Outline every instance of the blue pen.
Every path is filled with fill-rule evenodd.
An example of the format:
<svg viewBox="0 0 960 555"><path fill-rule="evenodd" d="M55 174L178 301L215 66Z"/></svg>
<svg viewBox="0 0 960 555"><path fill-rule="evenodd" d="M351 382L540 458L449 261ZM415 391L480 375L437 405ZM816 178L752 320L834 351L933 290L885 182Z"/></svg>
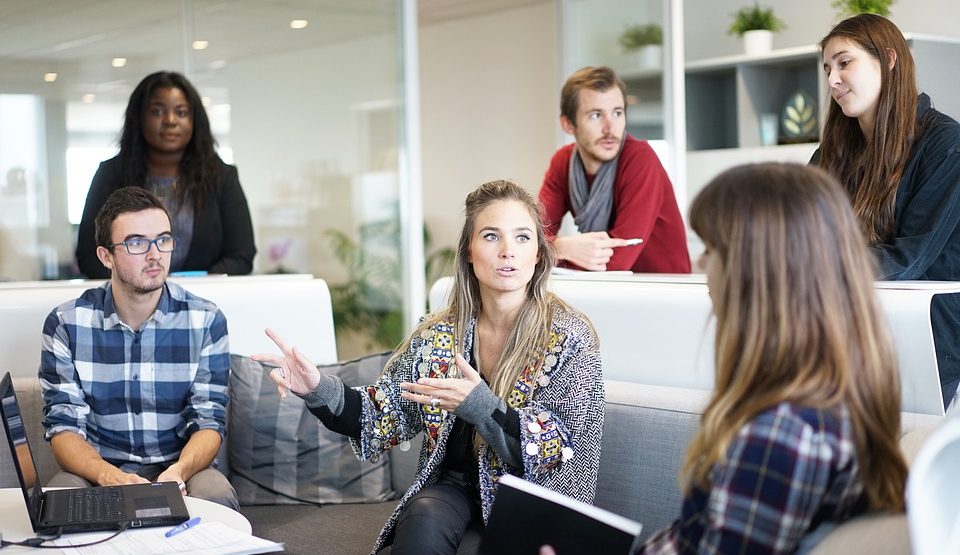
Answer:
<svg viewBox="0 0 960 555"><path fill-rule="evenodd" d="M174 528L170 530L165 533L165 537L169 538L178 534L200 523L201 519L199 516L190 519L182 523Z"/></svg>

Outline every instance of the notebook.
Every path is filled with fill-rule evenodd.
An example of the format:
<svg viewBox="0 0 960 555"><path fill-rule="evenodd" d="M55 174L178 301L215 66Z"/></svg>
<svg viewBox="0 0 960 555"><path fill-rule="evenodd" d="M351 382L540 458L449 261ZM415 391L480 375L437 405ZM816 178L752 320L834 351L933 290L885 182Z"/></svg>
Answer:
<svg viewBox="0 0 960 555"><path fill-rule="evenodd" d="M632 553L638 542L642 526L637 522L603 509L584 503L520 478L505 473L499 480L495 500L486 529L483 534L479 551L481 555L536 555L541 545L551 545L559 555L569 553Z"/></svg>
<svg viewBox="0 0 960 555"><path fill-rule="evenodd" d="M119 529L124 523L130 527L165 526L176 525L188 519L189 514L177 484L172 482L43 491L40 485L43 481L37 471L10 375L6 373L0 381L0 414L12 460L17 471L28 513L34 531L46 534Z"/></svg>

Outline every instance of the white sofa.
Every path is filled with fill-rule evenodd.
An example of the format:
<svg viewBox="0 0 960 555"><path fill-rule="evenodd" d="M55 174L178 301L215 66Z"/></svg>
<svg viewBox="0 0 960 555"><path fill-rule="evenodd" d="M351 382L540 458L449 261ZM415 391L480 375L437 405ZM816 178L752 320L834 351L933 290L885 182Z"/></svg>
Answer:
<svg viewBox="0 0 960 555"><path fill-rule="evenodd" d="M266 326L272 327L291 343L299 347L318 364L330 364L338 361L329 292L325 281L301 274L231 277L170 278L193 293L216 303L227 318L231 353L246 355L261 352L276 352L276 347L263 332ZM13 377L36 376L39 368L42 326L46 317L55 306L78 297L87 289L101 285L102 280L66 280L39 282L11 282L0 285L0 372L9 371Z"/></svg>
<svg viewBox="0 0 960 555"><path fill-rule="evenodd" d="M706 291L688 276L689 289L684 294L683 283L671 298L639 281L634 285L591 279L555 279L552 284L566 299L589 315L600 333L606 373L607 411L596 504L644 523L644 535L654 531L679 515L680 495L676 479L682 457L709 393L709 386L685 387L661 383L638 383L638 377L665 372L668 378L691 379L681 375L684 362L710 355L709 341L703 340L707 312L702 309ZM324 283L305 276L257 276L183 281L187 288L218 303L227 315L233 353L244 354L274 349L261 330L270 324L320 363L336 361L329 294ZM241 511L251 520L255 534L286 543L287 552L365 553L395 502L373 504L309 506L298 505L244 506ZM0 286L0 346L6 354L20 356L17 389L23 403L28 397L31 408L25 418L32 443L41 450L39 466L48 477L57 465L41 437L39 387L35 379L39 353L39 335L43 320L52 307L89 287L89 283L72 283ZM847 553L852 541L859 552L909 554L906 518L899 516L859 519L834 531L816 552L821 553ZM415 463L416 449L390 457L394 491L400 491L409 483ZM442 304L448 282L442 280L431 290L431 306ZM670 346L662 343L677 332L680 349L670 359ZM941 419L935 415L914 415L918 419L906 428ZM689 374L695 377L713 369L691 366ZM645 356L660 348L662 359ZM668 299L687 308L672 309ZM5 355L0 365L15 358ZM0 480L9 479L0 469Z"/></svg>
<svg viewBox="0 0 960 555"><path fill-rule="evenodd" d="M590 317L599 334L605 379L654 386L662 386L702 392L712 391L714 376L713 355L714 322L711 316L711 306L704 275L628 275L578 274L552 276L549 287L567 302ZM929 314L930 299L936 294L960 291L960 283L920 282L877 282L877 292L889 323L897 352L901 377L905 432L919 426L935 424L944 414ZM430 309L442 306L446 300L453 278L443 278L432 286L429 297Z"/></svg>

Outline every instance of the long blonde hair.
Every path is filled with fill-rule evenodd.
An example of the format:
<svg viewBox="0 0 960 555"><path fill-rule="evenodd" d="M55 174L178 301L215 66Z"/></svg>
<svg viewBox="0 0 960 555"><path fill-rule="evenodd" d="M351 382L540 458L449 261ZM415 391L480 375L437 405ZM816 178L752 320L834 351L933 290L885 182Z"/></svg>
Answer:
<svg viewBox="0 0 960 555"><path fill-rule="evenodd" d="M555 254L545 235L538 205L527 191L512 181L496 180L482 184L467 196L465 203L465 221L461 231L455 258L455 273L448 306L428 316L404 342L396 352L394 358L409 349L411 338L442 320L453 321L458 336L453 350L454 354L461 352L465 332L472 318L479 314L481 303L479 282L469 261L469 252L478 214L491 204L498 201L515 201L523 204L530 214L536 227L538 258L532 277L527 286L527 295L495 367L487 374L493 377L489 388L500 397L506 399L521 371L532 364L541 364L543 351L549 340L554 308L564 303L547 290L547 283L555 261Z"/></svg>
<svg viewBox="0 0 960 555"><path fill-rule="evenodd" d="M873 265L855 217L839 184L821 169L790 164L745 165L724 172L707 185L693 201L690 212L690 225L718 259L720 270L711 291L717 323L715 349L716 385L686 456L681 476L684 487L708 487L710 467L723 460L734 436L753 416L784 401L817 408L846 406L851 418L857 457L870 508L903 511L906 467L898 446L900 423L900 384L893 349L874 295Z"/></svg>

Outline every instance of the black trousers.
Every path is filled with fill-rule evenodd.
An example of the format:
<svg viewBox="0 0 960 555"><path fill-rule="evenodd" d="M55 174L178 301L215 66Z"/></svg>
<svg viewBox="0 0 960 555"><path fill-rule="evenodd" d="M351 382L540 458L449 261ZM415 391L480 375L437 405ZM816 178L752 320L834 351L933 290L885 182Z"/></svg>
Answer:
<svg viewBox="0 0 960 555"><path fill-rule="evenodd" d="M382 550L380 554L401 555L474 555L478 553L480 539L483 529L482 511L475 491L460 480L445 474L438 483L426 487L413 497L401 514L395 531L393 543L389 550Z"/></svg>

